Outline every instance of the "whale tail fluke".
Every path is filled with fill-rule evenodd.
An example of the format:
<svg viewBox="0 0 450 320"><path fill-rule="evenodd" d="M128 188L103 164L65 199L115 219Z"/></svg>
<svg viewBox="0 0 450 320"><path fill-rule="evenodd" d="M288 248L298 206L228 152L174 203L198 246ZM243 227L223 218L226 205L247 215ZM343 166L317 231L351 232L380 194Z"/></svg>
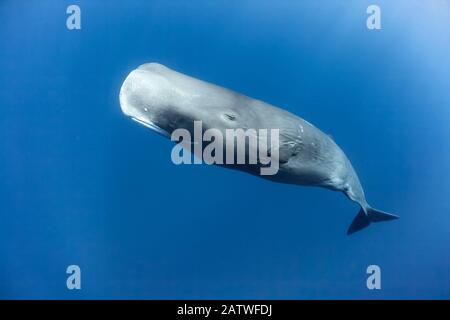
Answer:
<svg viewBox="0 0 450 320"><path fill-rule="evenodd" d="M352 222L347 232L347 236L361 230L370 225L370 223L375 222L394 220L400 218L396 215L388 213L368 207L364 210L362 207L359 212Z"/></svg>

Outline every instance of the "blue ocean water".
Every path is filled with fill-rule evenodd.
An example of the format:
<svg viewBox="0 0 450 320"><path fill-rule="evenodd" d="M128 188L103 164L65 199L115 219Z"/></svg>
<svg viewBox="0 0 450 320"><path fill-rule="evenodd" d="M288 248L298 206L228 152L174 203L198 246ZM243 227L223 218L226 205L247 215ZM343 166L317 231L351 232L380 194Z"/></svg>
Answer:
<svg viewBox="0 0 450 320"><path fill-rule="evenodd" d="M450 1L355 1L208 1L5 1L0 2L0 298L50 298L73 299L118 298L132 299L213 298L337 299L450 298ZM342 194L323 189L278 184L236 171L206 165L176 166L170 161L171 142L126 118L121 112L118 99L119 87L129 72L144 62L159 62L179 71L288 109L332 135L351 160L363 184L370 205L401 216L400 220L373 225L350 237L344 234L359 208ZM81 30L66 29L66 8L73 3L81 7ZM66 267L73 264L81 266L81 290L66 289ZM367 8L371 4L380 5L382 30L366 29ZM381 290L368 290L366 267L375 264L381 268Z"/></svg>

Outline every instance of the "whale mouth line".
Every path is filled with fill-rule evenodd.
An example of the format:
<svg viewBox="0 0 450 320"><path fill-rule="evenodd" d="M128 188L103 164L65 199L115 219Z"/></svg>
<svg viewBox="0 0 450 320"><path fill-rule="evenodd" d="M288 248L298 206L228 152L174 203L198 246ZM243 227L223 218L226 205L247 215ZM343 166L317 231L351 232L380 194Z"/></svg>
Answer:
<svg viewBox="0 0 450 320"><path fill-rule="evenodd" d="M145 121L131 116L130 118L134 121L152 130L157 132L162 135L166 137L170 137L170 134L165 130L150 121Z"/></svg>

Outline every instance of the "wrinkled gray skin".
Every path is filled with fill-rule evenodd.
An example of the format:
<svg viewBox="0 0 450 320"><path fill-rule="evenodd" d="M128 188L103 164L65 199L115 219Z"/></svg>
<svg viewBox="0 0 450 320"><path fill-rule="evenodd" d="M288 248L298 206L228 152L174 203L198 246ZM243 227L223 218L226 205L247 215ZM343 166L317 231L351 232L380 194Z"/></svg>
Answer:
<svg viewBox="0 0 450 320"><path fill-rule="evenodd" d="M193 134L193 120L202 120L203 130L214 128L223 131L228 128L257 129L280 129L280 142L279 155L280 165L278 173L272 176L260 176L257 165L236 165L232 168L241 170L278 182L322 187L343 192L347 197L360 205L362 209L361 214L365 217L370 208L367 203L359 179L346 155L329 136L305 120L287 111L229 90L182 74L157 63L147 63L131 72L123 83L120 93L120 102L123 113L145 126L149 127L168 137L176 128L186 128ZM356 231L367 225L364 225L348 233ZM369 221L362 221L368 225Z"/></svg>

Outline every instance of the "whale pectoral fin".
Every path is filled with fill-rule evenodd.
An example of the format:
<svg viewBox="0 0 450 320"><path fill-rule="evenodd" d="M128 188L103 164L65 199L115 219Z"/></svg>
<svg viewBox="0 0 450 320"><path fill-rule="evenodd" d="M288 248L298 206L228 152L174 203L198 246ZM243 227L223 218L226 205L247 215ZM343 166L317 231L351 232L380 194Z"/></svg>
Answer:
<svg viewBox="0 0 450 320"><path fill-rule="evenodd" d="M282 148L279 149L279 161L281 164L286 163L287 163L292 155L293 154L291 149L282 147Z"/></svg>
<svg viewBox="0 0 450 320"><path fill-rule="evenodd" d="M399 216L371 208L367 207L365 212L362 207L359 212L352 222L346 234L349 235L367 227L372 222L378 222L385 221L394 220L399 218Z"/></svg>
<svg viewBox="0 0 450 320"><path fill-rule="evenodd" d="M276 155L280 164L283 164L288 162L292 154L291 150L287 149L288 148L283 148L283 146L281 146L276 149L270 148L267 150L267 154L270 156L275 156L275 152L273 151L276 151L277 155Z"/></svg>
<svg viewBox="0 0 450 320"><path fill-rule="evenodd" d="M281 141L279 146L277 150L278 154L278 158L281 165L282 164L287 163L291 157L295 156L299 151L299 144L294 141ZM272 155L273 151L272 148L268 148L268 154Z"/></svg>

